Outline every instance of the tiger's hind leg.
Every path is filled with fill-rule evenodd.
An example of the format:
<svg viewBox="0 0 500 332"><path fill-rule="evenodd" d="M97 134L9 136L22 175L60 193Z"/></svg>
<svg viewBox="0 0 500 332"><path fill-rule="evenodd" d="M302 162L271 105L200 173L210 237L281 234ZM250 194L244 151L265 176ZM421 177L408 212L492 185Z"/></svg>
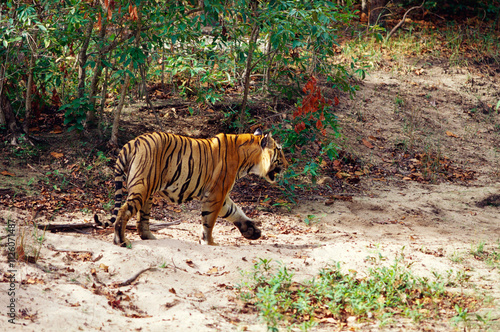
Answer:
<svg viewBox="0 0 500 332"><path fill-rule="evenodd" d="M152 198L150 197L144 204L141 209L138 216L137 217L137 223L136 223L139 236L144 240L150 239L153 240L157 238L151 233L149 219L150 221L150 212L152 204Z"/></svg>
<svg viewBox="0 0 500 332"><path fill-rule="evenodd" d="M261 231L250 218L248 218L242 210L227 196L225 200L219 215L219 216L233 223L239 230L244 237L251 240L255 240L261 237Z"/></svg>
<svg viewBox="0 0 500 332"><path fill-rule="evenodd" d="M114 225L115 227L114 243L123 247L130 247L131 243L125 236L125 231L127 223L131 216L136 215L138 211L142 208L144 194L131 192L128 197L124 205L119 209L116 220Z"/></svg>

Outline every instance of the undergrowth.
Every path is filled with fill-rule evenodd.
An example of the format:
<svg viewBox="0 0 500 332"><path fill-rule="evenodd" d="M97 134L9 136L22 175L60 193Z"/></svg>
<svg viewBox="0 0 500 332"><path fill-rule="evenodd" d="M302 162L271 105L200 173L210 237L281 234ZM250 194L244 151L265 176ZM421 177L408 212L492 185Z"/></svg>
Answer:
<svg viewBox="0 0 500 332"><path fill-rule="evenodd" d="M454 317L458 313L469 312L478 305L478 300L472 297L448 291L446 287L451 283L445 278L434 272L434 280L416 276L408 269L410 265L397 258L391 266L380 266L369 269L366 276L358 276L354 270L344 274L339 263L322 269L310 280L300 282L294 281L294 274L283 264L274 264L272 260L260 259L250 271L242 272L244 281L237 286L242 300L257 310L270 331L277 331L281 328L308 330L319 324L333 324L340 328L346 325L348 317L354 317L357 322L379 321L381 325L386 324L396 317L405 317L417 322L445 317Z"/></svg>
<svg viewBox="0 0 500 332"><path fill-rule="evenodd" d="M472 245L471 248L470 253L474 258L478 260L483 261L489 266L494 267L500 269L500 239L495 246L490 246L487 250L485 241L481 241L476 245Z"/></svg>
<svg viewBox="0 0 500 332"><path fill-rule="evenodd" d="M412 56L426 59L437 58L446 58L451 66L467 66L471 64L490 63L498 64L500 60L500 50L494 26L486 24L466 25L451 22L437 24L425 21L418 21L407 24L390 39L386 39L386 29L377 26L372 28L367 32L363 31L353 32L353 38L349 38L343 46L342 51L346 59L354 58L359 59L357 64L375 68L391 66L398 70L413 70L415 61L411 61Z"/></svg>

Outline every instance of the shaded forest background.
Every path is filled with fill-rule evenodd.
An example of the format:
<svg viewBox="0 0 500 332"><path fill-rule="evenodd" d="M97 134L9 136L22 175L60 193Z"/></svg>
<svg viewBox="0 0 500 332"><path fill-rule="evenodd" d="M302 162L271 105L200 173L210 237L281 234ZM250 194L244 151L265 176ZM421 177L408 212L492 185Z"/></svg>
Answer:
<svg viewBox="0 0 500 332"><path fill-rule="evenodd" d="M0 5L0 127L5 155L19 159L21 165L40 161L47 146L56 142L67 146L68 141L82 143L76 149L85 155L87 167L111 162L113 155L128 139L152 128L142 127L127 135L120 117L125 104L142 103L139 110L154 113L156 130L168 130L158 109L177 104L181 116L206 115L215 116L205 131L191 134L205 138L220 131L231 132L252 131L257 127L273 130L292 159L292 167L281 184L295 189L292 179L305 175L316 181L322 163L338 157L339 151L335 138L340 135L335 112L340 96L355 98L358 85L368 72L379 65L381 53L394 58L399 54L419 58L446 58L453 65L499 67L499 39L500 1L333 1L146 1L98 0L28 1L6 1ZM137 112L135 122L141 123L141 115ZM62 177L51 173L49 177Z"/></svg>
<svg viewBox="0 0 500 332"><path fill-rule="evenodd" d="M393 28L404 24L411 29L445 29L458 36L473 27L477 33L486 29L498 33L500 3L496 1L389 1L193 1L83 1L69 0L65 1L7 1L1 5L0 30L0 125L17 139L22 132L27 137L33 132L58 126L63 130L83 131L97 126L100 136L117 145L117 131L121 110L127 97L145 99L151 109L151 86L158 82L163 89L193 102L193 109L203 110L221 101L232 89L241 94L233 110L225 112L233 127L242 127L247 124L245 119L251 83L252 93L282 99L297 99L301 93L301 86L313 75L325 78L331 87L354 95L356 88L349 79L354 73L363 74L357 57L352 57L352 62L338 61L342 40L371 36L382 42L390 37ZM113 107L112 114L105 115L105 107ZM498 56L484 60L498 62ZM484 55L479 54L476 60L481 61Z"/></svg>

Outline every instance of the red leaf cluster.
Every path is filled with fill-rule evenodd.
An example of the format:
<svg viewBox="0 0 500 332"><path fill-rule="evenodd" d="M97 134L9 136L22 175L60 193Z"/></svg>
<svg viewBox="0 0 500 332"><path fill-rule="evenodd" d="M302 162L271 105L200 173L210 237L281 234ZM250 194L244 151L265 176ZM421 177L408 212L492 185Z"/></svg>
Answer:
<svg viewBox="0 0 500 332"><path fill-rule="evenodd" d="M309 80L304 87L303 90L307 95L302 101L302 103L293 114L294 119L301 117L307 118L309 115L309 121L313 121L316 119L315 127L325 135L326 133L323 122L325 122L324 109L327 105L331 105L332 101L326 99L323 95L315 77L311 76ZM296 133L299 133L307 127L303 120L295 125L295 129ZM336 96L334 100L335 106L339 102Z"/></svg>
<svg viewBox="0 0 500 332"><path fill-rule="evenodd" d="M137 6L135 6L129 5L129 11L130 19L133 21L138 21L138 19Z"/></svg>

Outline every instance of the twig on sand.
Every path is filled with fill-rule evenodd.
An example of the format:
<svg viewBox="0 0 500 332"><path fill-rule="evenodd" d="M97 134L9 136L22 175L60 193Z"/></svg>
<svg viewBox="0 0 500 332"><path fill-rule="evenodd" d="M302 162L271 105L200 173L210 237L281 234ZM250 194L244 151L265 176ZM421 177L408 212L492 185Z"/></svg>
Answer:
<svg viewBox="0 0 500 332"><path fill-rule="evenodd" d="M48 244L47 247L50 250L60 252L80 253L89 253L93 255L93 252L88 250L83 250L65 249L61 249L55 248L52 244Z"/></svg>
<svg viewBox="0 0 500 332"><path fill-rule="evenodd" d="M150 270L154 270L158 269L154 267L149 267L140 271L128 279L123 282L119 283L114 283L113 286L116 287L121 287L130 285L133 282L143 273Z"/></svg>

